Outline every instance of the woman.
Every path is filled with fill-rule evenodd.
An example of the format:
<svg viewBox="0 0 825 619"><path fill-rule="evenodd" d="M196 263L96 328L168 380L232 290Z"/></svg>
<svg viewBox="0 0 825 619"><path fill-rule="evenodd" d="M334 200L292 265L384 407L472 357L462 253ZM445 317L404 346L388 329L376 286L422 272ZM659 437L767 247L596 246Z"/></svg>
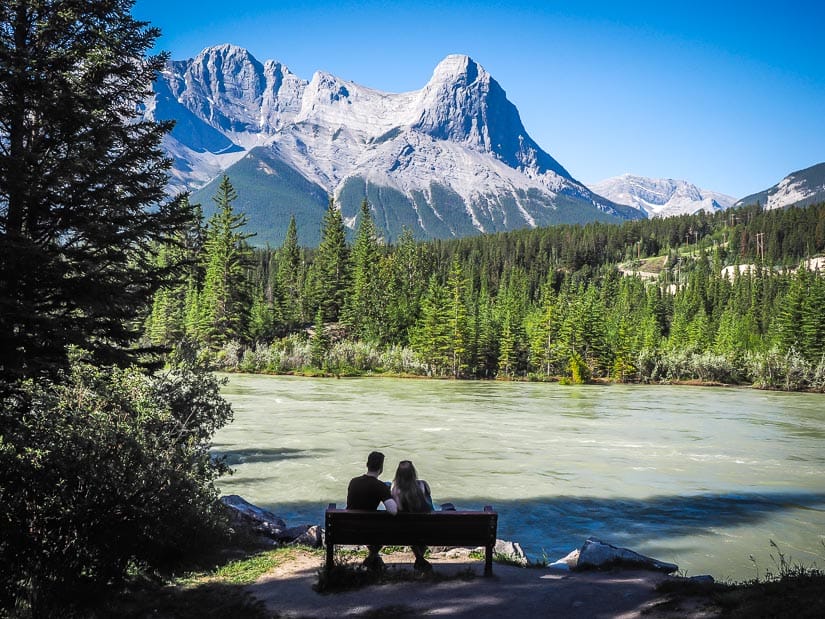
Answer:
<svg viewBox="0 0 825 619"><path fill-rule="evenodd" d="M418 479L416 470L412 462L408 460L399 462L391 488L392 496L398 507L399 512L427 513L433 510L430 487L426 481ZM426 546L411 546L412 550L416 558L414 568L420 571L432 571L432 566L424 557Z"/></svg>

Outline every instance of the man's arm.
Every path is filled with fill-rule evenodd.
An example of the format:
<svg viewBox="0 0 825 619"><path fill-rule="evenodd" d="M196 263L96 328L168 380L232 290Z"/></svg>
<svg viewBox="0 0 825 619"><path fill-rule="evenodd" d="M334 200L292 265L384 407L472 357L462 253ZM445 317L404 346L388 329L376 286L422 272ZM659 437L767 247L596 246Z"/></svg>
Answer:
<svg viewBox="0 0 825 619"><path fill-rule="evenodd" d="M398 512L398 508L397 504L394 499L390 498L383 501L383 505L385 506L386 511L395 516Z"/></svg>

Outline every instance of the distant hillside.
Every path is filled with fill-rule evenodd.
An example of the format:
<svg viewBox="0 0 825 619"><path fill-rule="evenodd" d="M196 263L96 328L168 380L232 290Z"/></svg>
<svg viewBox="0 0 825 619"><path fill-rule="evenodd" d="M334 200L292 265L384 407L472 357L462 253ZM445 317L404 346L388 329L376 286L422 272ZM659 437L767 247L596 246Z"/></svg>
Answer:
<svg viewBox="0 0 825 619"><path fill-rule="evenodd" d="M791 173L774 186L761 192L746 197L738 201L734 206L745 206L758 203L764 208L770 210L794 205L805 206L825 201L825 162Z"/></svg>

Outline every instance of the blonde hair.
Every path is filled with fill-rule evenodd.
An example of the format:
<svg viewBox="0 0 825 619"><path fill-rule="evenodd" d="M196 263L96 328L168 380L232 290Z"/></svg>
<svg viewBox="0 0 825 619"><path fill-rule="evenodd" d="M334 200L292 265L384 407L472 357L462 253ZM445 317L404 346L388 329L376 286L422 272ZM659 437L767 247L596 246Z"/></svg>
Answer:
<svg viewBox="0 0 825 619"><path fill-rule="evenodd" d="M408 460L402 460L398 465L392 485L393 496L397 497L399 511L416 512L425 512L430 511L430 505L419 484L416 470L412 462Z"/></svg>

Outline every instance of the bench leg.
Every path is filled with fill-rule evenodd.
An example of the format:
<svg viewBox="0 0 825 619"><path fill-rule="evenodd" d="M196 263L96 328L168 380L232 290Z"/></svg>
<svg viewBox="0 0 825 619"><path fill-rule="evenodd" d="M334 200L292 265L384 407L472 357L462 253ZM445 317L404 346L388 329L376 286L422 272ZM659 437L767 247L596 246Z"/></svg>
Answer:
<svg viewBox="0 0 825 619"><path fill-rule="evenodd" d="M327 543L326 548L326 560L325 568L328 574L333 567L334 562L333 557L334 545L330 543Z"/></svg>
<svg viewBox="0 0 825 619"><path fill-rule="evenodd" d="M485 550L485 560L484 577L492 577L492 568L493 550L493 546L487 546Z"/></svg>

